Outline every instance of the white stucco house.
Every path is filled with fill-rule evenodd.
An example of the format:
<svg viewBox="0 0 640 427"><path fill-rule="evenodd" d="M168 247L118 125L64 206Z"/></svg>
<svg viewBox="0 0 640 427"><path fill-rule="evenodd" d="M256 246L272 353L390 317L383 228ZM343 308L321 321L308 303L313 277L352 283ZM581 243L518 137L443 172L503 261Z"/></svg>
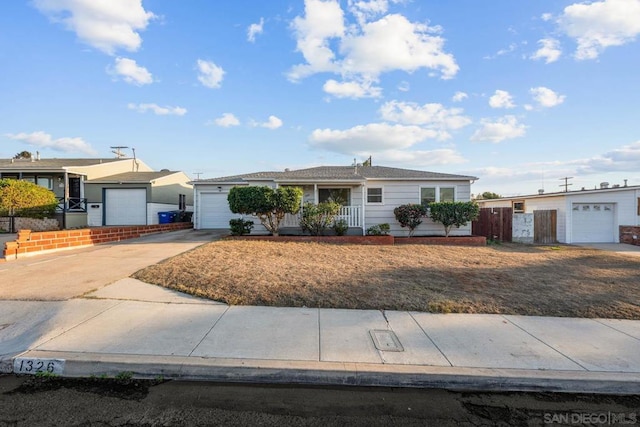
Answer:
<svg viewBox="0 0 640 427"><path fill-rule="evenodd" d="M332 200L343 204L338 218L345 219L349 225L349 234L365 234L368 227L388 222L393 236L407 236L408 230L400 227L393 214L394 208L402 204L448 201L470 201L471 194L470 187L477 177L377 166L358 166L323 166L306 169L251 173L240 175L193 181L194 193L194 229L229 229L229 219L242 217L230 211L227 200L228 191L235 186L294 186L303 188L303 202L317 203ZM443 226L426 218L416 230L415 235L444 235ZM296 233L299 228L299 215L286 217L281 233ZM263 234L268 233L257 218L244 218L254 220L255 224L252 234ZM452 230L451 235L471 235L471 230L471 225Z"/></svg>
<svg viewBox="0 0 640 427"><path fill-rule="evenodd" d="M640 186L619 186L615 185L611 187L606 183L602 183L600 188L563 192L483 200L477 201L481 208L502 207L512 207L514 214L521 213L532 213L537 210L557 210L557 240L562 243L616 243L620 242L619 226L640 226Z"/></svg>

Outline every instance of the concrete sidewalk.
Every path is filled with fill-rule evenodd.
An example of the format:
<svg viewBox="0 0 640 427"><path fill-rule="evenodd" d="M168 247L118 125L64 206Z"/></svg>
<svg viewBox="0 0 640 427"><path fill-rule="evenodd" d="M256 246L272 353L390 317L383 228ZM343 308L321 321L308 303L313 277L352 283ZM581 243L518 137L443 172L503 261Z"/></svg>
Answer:
<svg viewBox="0 0 640 427"><path fill-rule="evenodd" d="M176 292L127 278L134 271L216 239L220 233L182 231L0 264L0 373L31 373L46 370L66 376L114 376L129 371L137 376L216 381L332 385L363 385L491 390L525 390L633 394L640 393L640 321L467 314L438 314L392 311L230 306Z"/></svg>
<svg viewBox="0 0 640 427"><path fill-rule="evenodd" d="M64 301L0 301L0 349L2 370L27 373L36 366L48 367L65 376L117 375L129 371L138 376L240 382L399 386L494 390L534 390L633 394L640 393L640 321L557 318L497 315L441 314L389 311L230 306L189 296L130 279L124 279L81 298Z"/></svg>

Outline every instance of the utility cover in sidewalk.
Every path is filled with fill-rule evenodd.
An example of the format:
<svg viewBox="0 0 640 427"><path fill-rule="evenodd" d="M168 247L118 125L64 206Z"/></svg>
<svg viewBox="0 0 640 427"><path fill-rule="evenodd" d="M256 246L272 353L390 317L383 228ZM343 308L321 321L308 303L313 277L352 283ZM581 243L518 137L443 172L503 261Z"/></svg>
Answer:
<svg viewBox="0 0 640 427"><path fill-rule="evenodd" d="M404 351L404 349L395 333L389 330L370 330L369 332L372 339L376 348L381 351L385 351L400 352Z"/></svg>

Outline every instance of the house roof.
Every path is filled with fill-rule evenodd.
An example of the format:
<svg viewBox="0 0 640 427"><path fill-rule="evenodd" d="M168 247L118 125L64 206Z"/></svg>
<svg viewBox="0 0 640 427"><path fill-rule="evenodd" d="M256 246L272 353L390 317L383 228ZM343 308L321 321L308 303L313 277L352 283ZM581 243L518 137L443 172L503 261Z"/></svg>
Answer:
<svg viewBox="0 0 640 427"><path fill-rule="evenodd" d="M120 161L129 159L115 158L95 158L91 159L87 158L78 159L66 158L54 158L52 159L0 159L0 171L58 171L63 172L65 168L89 166Z"/></svg>
<svg viewBox="0 0 640 427"><path fill-rule="evenodd" d="M213 183L240 183L258 180L272 180L278 182L314 181L318 182L329 181L345 181L362 182L368 180L475 180L479 179L471 176L449 174L415 170L377 166L321 166L297 170L286 170L282 172L261 172L201 180L193 182L194 184Z"/></svg>
<svg viewBox="0 0 640 427"><path fill-rule="evenodd" d="M497 199L477 199L477 203L505 200L513 200L532 199L550 197L569 197L578 196L586 194L605 193L612 192L640 190L640 185L634 186L616 186L604 188L585 189L577 190L548 193L526 195L502 197Z"/></svg>
<svg viewBox="0 0 640 427"><path fill-rule="evenodd" d="M128 172L107 176L85 181L89 184L98 183L149 183L154 180L180 172L174 171L159 171L157 172Z"/></svg>

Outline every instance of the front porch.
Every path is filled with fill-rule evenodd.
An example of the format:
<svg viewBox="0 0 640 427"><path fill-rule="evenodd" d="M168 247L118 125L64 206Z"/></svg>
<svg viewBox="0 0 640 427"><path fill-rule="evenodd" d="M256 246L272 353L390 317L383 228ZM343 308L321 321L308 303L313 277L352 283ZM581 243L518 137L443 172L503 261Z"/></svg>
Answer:
<svg viewBox="0 0 640 427"><path fill-rule="evenodd" d="M363 210L361 206L342 206L339 213L335 218L336 221L340 220L344 220L347 222L349 229L346 234L355 235L364 235L364 225ZM302 231L300 227L300 220L301 220L304 208L301 208L297 215L287 214L281 224L281 234L302 234ZM333 232L330 228L327 232Z"/></svg>

